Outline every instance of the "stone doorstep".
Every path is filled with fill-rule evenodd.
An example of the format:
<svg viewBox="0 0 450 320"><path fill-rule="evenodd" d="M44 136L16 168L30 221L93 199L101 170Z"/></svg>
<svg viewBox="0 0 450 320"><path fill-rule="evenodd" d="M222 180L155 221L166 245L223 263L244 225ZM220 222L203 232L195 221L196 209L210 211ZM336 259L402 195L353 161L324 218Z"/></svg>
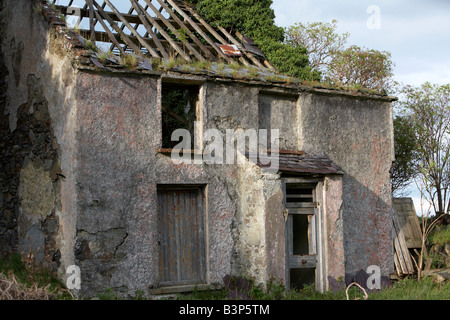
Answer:
<svg viewBox="0 0 450 320"><path fill-rule="evenodd" d="M204 284L206 285L185 285L177 286L163 287L154 289L150 289L151 294L156 296L165 295L187 292L191 292L195 290L201 291L214 290L218 290L222 288L222 286L218 285L210 285Z"/></svg>

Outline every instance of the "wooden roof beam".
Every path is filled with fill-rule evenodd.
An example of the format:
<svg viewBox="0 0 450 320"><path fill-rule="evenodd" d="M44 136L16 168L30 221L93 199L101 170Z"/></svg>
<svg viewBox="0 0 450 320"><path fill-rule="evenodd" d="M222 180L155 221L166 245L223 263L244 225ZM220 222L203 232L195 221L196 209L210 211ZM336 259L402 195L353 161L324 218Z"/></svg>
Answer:
<svg viewBox="0 0 450 320"><path fill-rule="evenodd" d="M135 36L139 41L140 44L148 50L148 51L153 57L160 58L159 54L155 51L153 47L150 46L147 42L143 40L142 36L130 25L126 19L122 17L122 16L115 6L108 0L104 0L113 12L117 14L115 15L118 16L122 23L126 25L126 26ZM136 54L141 54L138 52L136 52Z"/></svg>
<svg viewBox="0 0 450 320"><path fill-rule="evenodd" d="M141 24L141 20L140 20L139 16L131 13L121 13L122 17L126 19L130 24ZM160 24L164 23L164 20L172 24L175 28L180 29L183 27L179 22L174 19L162 19L159 17L154 17L155 21ZM112 20L117 22L121 22L120 18L116 16L115 12L108 11L104 11ZM69 6L56 5L55 7L64 15L69 15L67 11ZM89 9L80 8L80 18L89 18ZM201 23L197 23L197 26L204 31L208 31ZM195 31L195 28L188 24L189 25L184 25L191 31ZM105 4L103 2L103 7Z"/></svg>
<svg viewBox="0 0 450 320"><path fill-rule="evenodd" d="M149 34L154 41L157 47L161 53L164 58L168 59L170 57L153 31L152 28L144 15L144 8L143 8L134 0L130 0L133 7L139 16L142 23L146 29L148 34Z"/></svg>
<svg viewBox="0 0 450 320"><path fill-rule="evenodd" d="M189 42L185 41L185 42L181 41L182 37L179 32L168 20L164 18L160 11L163 7L161 6L160 10L158 10L151 2L151 0L144 0L150 9L154 10L153 11L174 34L192 54L194 54L196 58L202 61L206 60L203 57ZM154 20L157 25L159 24Z"/></svg>
<svg viewBox="0 0 450 320"><path fill-rule="evenodd" d="M208 59L214 59L213 55L207 46L205 46L189 28L167 5L164 0L157 0L158 2L165 11L169 13L169 15L173 18L180 28L186 32L186 33L194 42L204 53Z"/></svg>
<svg viewBox="0 0 450 320"><path fill-rule="evenodd" d="M180 14L187 22L193 26L196 30L216 51L221 58L230 63L233 61L221 51L221 50L210 38L188 15L172 0L166 0L178 14Z"/></svg>
<svg viewBox="0 0 450 320"><path fill-rule="evenodd" d="M134 44L134 43L119 27L116 22L115 22L110 18L99 4L94 0L93 0L93 4L97 9L102 17L107 20L107 21L110 25L119 35L123 42L129 46L136 54L140 54L141 52L140 48ZM96 38L98 33L96 30L95 34Z"/></svg>
<svg viewBox="0 0 450 320"><path fill-rule="evenodd" d="M105 39L110 39L108 33L101 31L96 31L95 33L95 37L96 41L105 42L112 42L108 40L109 41L105 41ZM136 37L131 35L127 35L127 41L131 41L132 43L135 47L140 45L139 41ZM156 47L156 45L154 41L154 39L145 37L141 38L150 45ZM89 36L90 32L90 30L86 29L82 29L79 31L82 36L85 37ZM169 42L168 41L163 39L158 39L165 48L169 48L170 46ZM122 39L118 37L116 33L115 37L116 35L117 42L121 44L125 44L131 47L122 37ZM196 45L192 45L196 50L201 50ZM181 42L176 42L177 45L181 46L184 44Z"/></svg>

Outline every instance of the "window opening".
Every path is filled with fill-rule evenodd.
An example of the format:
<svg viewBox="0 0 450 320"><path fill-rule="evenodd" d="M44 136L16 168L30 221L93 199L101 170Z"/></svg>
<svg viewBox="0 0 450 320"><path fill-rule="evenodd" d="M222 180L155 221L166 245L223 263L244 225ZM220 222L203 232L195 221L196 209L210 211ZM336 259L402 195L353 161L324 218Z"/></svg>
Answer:
<svg viewBox="0 0 450 320"><path fill-rule="evenodd" d="M173 149L180 141L171 141L173 132L178 129L184 129L190 132L191 138L191 144L195 142L194 138L195 122L199 120L198 114L199 110L198 106L200 87L197 85L188 85L167 83L163 83L162 88L162 97L161 101L162 111L162 148Z"/></svg>

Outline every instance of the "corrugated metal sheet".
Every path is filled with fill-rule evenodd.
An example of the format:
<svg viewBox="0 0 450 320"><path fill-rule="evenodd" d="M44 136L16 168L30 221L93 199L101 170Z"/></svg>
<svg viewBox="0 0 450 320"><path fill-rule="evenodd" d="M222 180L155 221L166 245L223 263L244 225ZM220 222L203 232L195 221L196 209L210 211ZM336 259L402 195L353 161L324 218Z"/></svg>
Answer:
<svg viewBox="0 0 450 320"><path fill-rule="evenodd" d="M240 51L236 45L226 44L228 45L219 45L220 48L225 55L230 56L242 56L242 52Z"/></svg>
<svg viewBox="0 0 450 320"><path fill-rule="evenodd" d="M187 190L158 190L158 195L160 246L160 273L161 277L160 281L161 285L179 285L200 284L205 282L206 265L205 261L205 228L203 190L199 188L191 188Z"/></svg>

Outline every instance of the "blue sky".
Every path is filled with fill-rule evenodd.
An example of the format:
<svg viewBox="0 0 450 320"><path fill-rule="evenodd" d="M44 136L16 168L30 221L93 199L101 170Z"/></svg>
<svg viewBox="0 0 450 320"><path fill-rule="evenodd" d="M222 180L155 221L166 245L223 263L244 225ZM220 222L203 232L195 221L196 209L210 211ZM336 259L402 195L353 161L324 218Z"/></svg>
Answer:
<svg viewBox="0 0 450 320"><path fill-rule="evenodd" d="M405 85L419 86L426 81L439 84L450 84L450 0L444 0L390 0L379 1L373 0L342 0L338 1L326 0L273 0L272 8L275 12L277 26L288 27L298 22L304 23L317 21L330 22L334 19L338 20L338 33L350 32L348 44L358 45L363 47L391 52L393 61L396 65L394 72L396 80ZM369 28L367 24L368 20L373 17L374 11L368 10L372 5L379 9L379 29ZM414 184L408 190L416 205L416 211L420 216L420 196Z"/></svg>

